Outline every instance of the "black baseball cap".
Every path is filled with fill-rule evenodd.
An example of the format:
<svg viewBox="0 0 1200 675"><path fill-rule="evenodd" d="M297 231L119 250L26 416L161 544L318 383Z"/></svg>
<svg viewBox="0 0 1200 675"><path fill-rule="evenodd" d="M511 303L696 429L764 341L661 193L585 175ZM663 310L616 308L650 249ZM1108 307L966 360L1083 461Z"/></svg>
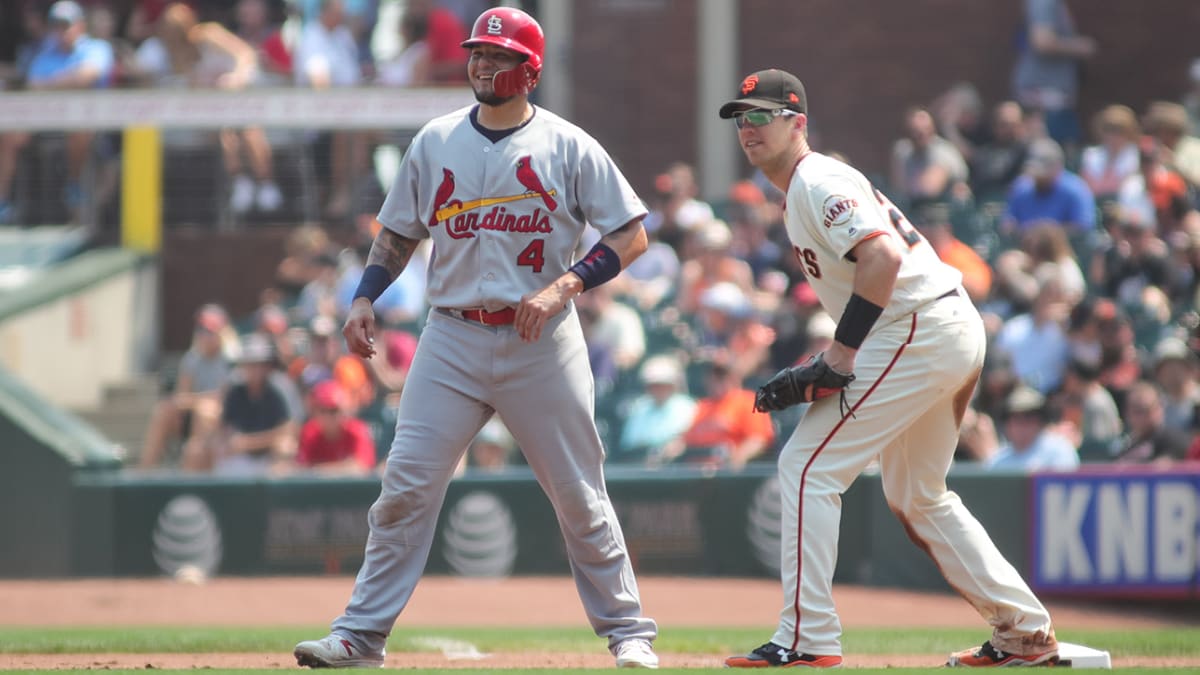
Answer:
<svg viewBox="0 0 1200 675"><path fill-rule="evenodd" d="M787 109L797 113L807 113L807 102L804 86L795 75L776 69L768 69L755 72L743 79L739 87L740 98L726 103L720 108L719 114L721 118L729 119L738 111L751 108L759 108L768 110Z"/></svg>

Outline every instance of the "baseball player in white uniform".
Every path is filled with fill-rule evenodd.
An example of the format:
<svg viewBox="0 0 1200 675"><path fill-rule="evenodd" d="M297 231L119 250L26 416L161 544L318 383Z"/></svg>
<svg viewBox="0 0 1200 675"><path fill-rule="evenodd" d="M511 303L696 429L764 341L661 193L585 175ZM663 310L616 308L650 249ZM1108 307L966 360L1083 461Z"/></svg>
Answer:
<svg viewBox="0 0 1200 675"><path fill-rule="evenodd" d="M735 120L739 142L749 161L786 194L785 223L793 249L824 309L839 320L834 343L817 361L783 371L760 391L760 400L786 392L769 411L797 401L816 399L783 449L778 463L782 498L782 579L784 606L772 640L748 654L725 660L729 667L811 666L834 667L842 665L841 631L832 596L842 493L871 461L878 457L886 499L914 542L932 557L947 580L994 627L992 637L982 646L951 655L948 666L1040 665L1057 660L1057 645L1048 612L959 499L945 484L962 416L975 387L984 358L985 334L980 316L960 286L961 274L941 261L904 215L855 168L811 150L807 141L807 105L804 87L794 75L775 69L752 73L741 82L739 98L722 105L719 116ZM810 376L824 372L841 379L830 388ZM802 391L778 384L792 381L816 385Z"/></svg>
<svg viewBox="0 0 1200 675"><path fill-rule="evenodd" d="M625 542L606 489L603 471L604 451L594 423L593 380L573 296L609 280L647 248L642 222L647 210L603 148L583 130L526 100L541 75L544 33L532 16L505 6L483 12L463 46L469 49L468 76L479 104L432 120L415 136L379 215L381 225L343 331L350 350L368 359L375 354L373 302L402 271L419 241L429 236L435 245L426 285L430 310L399 405L395 437L388 457L379 498L371 508L365 558L345 613L334 621L329 637L300 643L294 651L300 665L316 667L382 666L387 636L410 597L426 563L447 485L468 443L495 411L509 428L555 509L582 604L596 634L605 637L619 667L658 667L651 644L657 634L656 623L642 615L639 593ZM601 232L600 241L578 262L572 259L587 224Z"/></svg>

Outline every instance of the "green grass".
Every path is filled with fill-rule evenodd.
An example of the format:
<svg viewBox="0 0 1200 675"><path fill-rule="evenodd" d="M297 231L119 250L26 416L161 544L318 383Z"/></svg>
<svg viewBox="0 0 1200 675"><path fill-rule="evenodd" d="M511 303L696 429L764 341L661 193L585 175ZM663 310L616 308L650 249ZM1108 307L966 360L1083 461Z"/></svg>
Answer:
<svg viewBox="0 0 1200 675"><path fill-rule="evenodd" d="M12 654L33 653L83 654L124 653L205 653L230 652L287 654L297 641L323 636L327 628L257 628L148 626L144 627L28 628L0 627L0 653ZM432 650L423 642L432 638L469 642L483 652L545 651L604 654L605 643L584 627L514 628L399 627L394 631L388 644L389 654ZM854 673L893 673L897 670L853 668L854 654L925 654L935 661L950 652L985 640L986 630L947 629L853 628L847 630L842 643ZM1122 657L1200 657L1200 627L1104 631L1060 631L1059 639L1109 650L1117 660ZM768 628L663 628L656 646L660 653L713 654L715 667L722 655L746 651L769 639ZM611 673L613 669L527 670L502 670L505 675L529 675ZM451 673L478 675L485 669L403 669L405 673L416 675L447 675ZM209 675L262 674L264 670L203 668ZM1112 672L1158 674L1168 669L1130 668ZM904 672L947 672L939 668L911 668ZM693 673L703 669L664 669L658 672ZM145 669L105 670L110 673L145 673ZM159 673L194 673L194 670L155 670Z"/></svg>
<svg viewBox="0 0 1200 675"><path fill-rule="evenodd" d="M289 651L297 641L324 636L326 627L301 628L147 627L29 628L0 627L0 653L181 653L236 652L253 653ZM605 642L583 627L515 628L399 627L394 631L387 645L390 653L430 650L419 645L423 639L440 638L466 641L485 652L551 651L603 653ZM954 629L849 628L844 635L843 644L846 654L939 654L980 643L987 637L986 630ZM1200 627L1129 630L1075 630L1059 632L1059 639L1109 650L1115 656L1200 657ZM768 628L662 628L655 648L664 653L719 654L745 652L770 638Z"/></svg>

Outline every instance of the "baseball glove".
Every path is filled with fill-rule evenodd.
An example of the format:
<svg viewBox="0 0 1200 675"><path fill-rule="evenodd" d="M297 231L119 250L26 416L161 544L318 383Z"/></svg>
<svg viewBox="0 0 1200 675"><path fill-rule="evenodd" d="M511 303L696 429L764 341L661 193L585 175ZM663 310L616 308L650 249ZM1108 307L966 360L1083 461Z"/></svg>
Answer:
<svg viewBox="0 0 1200 675"><path fill-rule="evenodd" d="M823 360L822 355L818 354L801 365L783 369L757 390L754 409L759 412L779 411L800 403L810 402L840 393L855 379L855 375L839 373L832 368Z"/></svg>

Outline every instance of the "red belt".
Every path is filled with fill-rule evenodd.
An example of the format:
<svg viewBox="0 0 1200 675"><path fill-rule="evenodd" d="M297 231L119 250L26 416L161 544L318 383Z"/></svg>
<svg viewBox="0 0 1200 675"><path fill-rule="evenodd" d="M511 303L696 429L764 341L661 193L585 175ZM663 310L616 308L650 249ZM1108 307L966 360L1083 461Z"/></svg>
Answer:
<svg viewBox="0 0 1200 675"><path fill-rule="evenodd" d="M490 326L499 326L510 325L514 323L515 315L515 309L510 307L495 312L491 312L481 309L468 309L464 310L450 309L444 310L449 314L466 320L475 322Z"/></svg>

